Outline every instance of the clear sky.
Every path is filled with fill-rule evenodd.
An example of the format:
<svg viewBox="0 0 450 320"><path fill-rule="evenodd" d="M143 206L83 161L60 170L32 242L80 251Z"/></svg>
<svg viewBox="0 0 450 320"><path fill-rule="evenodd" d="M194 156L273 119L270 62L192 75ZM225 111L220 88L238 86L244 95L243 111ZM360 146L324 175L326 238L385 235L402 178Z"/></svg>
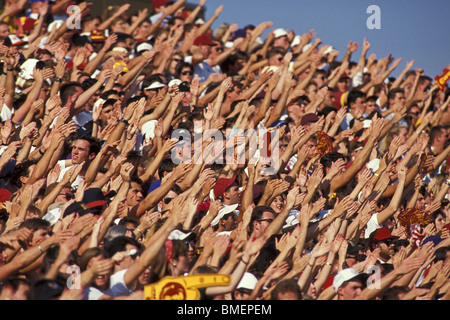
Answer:
<svg viewBox="0 0 450 320"><path fill-rule="evenodd" d="M235 23L242 27L248 24L256 25L265 21L272 21L274 25L262 35L264 41L268 32L275 28L283 28L291 30L300 35L312 29L316 30L316 37L321 39L324 44L329 44L341 52L337 59L342 59L349 41L358 42L359 47L352 57L352 61L357 61L360 55L364 35L371 44L368 55L374 52L378 58L386 57L390 53L396 58L402 58L401 63L391 75L396 77L403 69L407 61L416 60L412 69L419 68L424 69L425 74L433 78L437 75L441 75L443 68L450 64L450 26L448 22L450 17L450 0L276 0L207 0L205 18L210 18L217 7L224 3L224 10L212 26L214 30L222 23ZM367 8L371 5L377 5L380 9L380 29L369 29L366 23L372 13L367 13ZM192 4L198 0L187 0Z"/></svg>

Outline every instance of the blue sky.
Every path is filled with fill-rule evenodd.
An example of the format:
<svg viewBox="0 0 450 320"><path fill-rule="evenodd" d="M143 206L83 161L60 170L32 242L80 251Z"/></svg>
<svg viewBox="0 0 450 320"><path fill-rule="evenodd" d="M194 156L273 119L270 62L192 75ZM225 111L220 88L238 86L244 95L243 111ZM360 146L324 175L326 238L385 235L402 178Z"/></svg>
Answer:
<svg viewBox="0 0 450 320"><path fill-rule="evenodd" d="M450 15L450 0L303 0L207 0L205 18L209 18L218 6L224 4L224 10L212 26L214 30L222 23L236 23L241 27L250 24L256 25L265 21L273 21L273 28L283 28L292 30L297 34L302 34L313 28L316 32L316 37L320 38L324 44L329 44L341 52L337 59L342 59L349 41L358 42L359 47L352 57L352 61L356 61L360 56L363 38L366 36L371 45L368 55L374 52L378 58L386 57L390 52L396 58L402 58L401 63L391 75L396 77L405 66L407 61L416 60L412 69L419 68L424 69L425 74L433 78L437 75L442 73L443 68L450 64L450 28L448 22ZM366 12L369 5L377 5L380 9L381 29L367 29L366 23L371 14ZM268 29L262 36L264 40L267 33L273 29ZM188 2L196 4L196 0Z"/></svg>

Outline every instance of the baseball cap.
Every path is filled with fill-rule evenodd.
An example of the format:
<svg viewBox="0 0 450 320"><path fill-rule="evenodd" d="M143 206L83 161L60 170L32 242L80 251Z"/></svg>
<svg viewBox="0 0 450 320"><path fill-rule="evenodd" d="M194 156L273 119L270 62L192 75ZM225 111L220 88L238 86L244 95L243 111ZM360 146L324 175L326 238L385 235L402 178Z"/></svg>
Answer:
<svg viewBox="0 0 450 320"><path fill-rule="evenodd" d="M308 123L312 122L316 122L320 119L319 118L315 113L307 113L309 114L305 114L301 119L301 125L306 125Z"/></svg>
<svg viewBox="0 0 450 320"><path fill-rule="evenodd" d="M91 40L94 42L104 42L106 39L106 37L103 31L104 30L93 30L90 35Z"/></svg>
<svg viewBox="0 0 450 320"><path fill-rule="evenodd" d="M208 34L204 34L198 37L194 40L194 45L198 46L205 45L215 46L216 44L211 39L210 35Z"/></svg>
<svg viewBox="0 0 450 320"><path fill-rule="evenodd" d="M150 85L143 89L145 90L149 90L158 89L166 86L165 85L165 84L158 82L160 81L155 81L150 84Z"/></svg>
<svg viewBox="0 0 450 320"><path fill-rule="evenodd" d="M177 229L175 229L169 234L168 239L173 240L182 240L186 241L191 240L195 238L195 233L191 232L188 232Z"/></svg>
<svg viewBox="0 0 450 320"><path fill-rule="evenodd" d="M278 28L274 30L273 33L275 37L275 38L279 38L285 36L287 36L287 33L285 29L281 28Z"/></svg>
<svg viewBox="0 0 450 320"><path fill-rule="evenodd" d="M180 92L190 92L190 83L186 81L185 81L183 82L182 82L178 85Z"/></svg>
<svg viewBox="0 0 450 320"><path fill-rule="evenodd" d="M376 230L374 235L373 240L378 241L382 241L387 239L396 238L396 237L391 234L389 230L385 227L383 227Z"/></svg>
<svg viewBox="0 0 450 320"><path fill-rule="evenodd" d="M18 46L27 43L27 41L26 41L14 34L12 34L8 36L8 38L11 44L11 46Z"/></svg>
<svg viewBox="0 0 450 320"><path fill-rule="evenodd" d="M258 280L252 273L246 272L245 272L242 277L236 288L236 290L242 289L253 290L255 288L258 281Z"/></svg>
<svg viewBox="0 0 450 320"><path fill-rule="evenodd" d="M222 196L226 189L232 185L235 182L236 176L235 174L233 177L228 179L226 178L220 178L217 180L215 185L213 189L214 193L214 194L216 198Z"/></svg>
<svg viewBox="0 0 450 320"><path fill-rule="evenodd" d="M152 8L155 9L161 6L168 4L170 2L167 0L153 0L152 3Z"/></svg>
<svg viewBox="0 0 450 320"><path fill-rule="evenodd" d="M211 225L212 226L214 226L218 224L220 220L221 219L227 214L232 213L230 212L235 212L239 204L236 204L232 205L224 205L224 207L220 210L219 211L215 218L212 220Z"/></svg>
<svg viewBox="0 0 450 320"><path fill-rule="evenodd" d="M136 52L140 53L144 51L149 51L153 49L153 46L147 42L143 42L139 44L136 48Z"/></svg>
<svg viewBox="0 0 450 320"><path fill-rule="evenodd" d="M338 272L334 278L333 283L333 289L337 292L338 288L344 283L350 281L356 281L360 280L363 284L366 281L369 276L368 274L364 273L358 273L355 269L351 268L347 268L343 270L342 269L339 273Z"/></svg>

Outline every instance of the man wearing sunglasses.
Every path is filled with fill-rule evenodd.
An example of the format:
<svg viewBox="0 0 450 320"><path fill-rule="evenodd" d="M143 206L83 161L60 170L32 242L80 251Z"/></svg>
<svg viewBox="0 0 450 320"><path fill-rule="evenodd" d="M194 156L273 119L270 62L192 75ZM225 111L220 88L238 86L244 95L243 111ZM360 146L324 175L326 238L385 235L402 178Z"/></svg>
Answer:
<svg viewBox="0 0 450 320"><path fill-rule="evenodd" d="M372 233L369 238L369 246L372 251L378 248L380 249L379 257L380 263L386 263L391 257L394 253L394 246L393 241L397 239L398 237L392 235L388 228L384 227L379 228Z"/></svg>

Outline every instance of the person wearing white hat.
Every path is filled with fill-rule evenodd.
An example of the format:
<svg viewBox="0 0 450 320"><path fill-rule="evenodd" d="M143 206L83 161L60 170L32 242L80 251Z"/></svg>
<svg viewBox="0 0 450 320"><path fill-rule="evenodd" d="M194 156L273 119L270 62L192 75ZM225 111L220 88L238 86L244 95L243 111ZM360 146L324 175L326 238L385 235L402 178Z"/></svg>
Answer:
<svg viewBox="0 0 450 320"><path fill-rule="evenodd" d="M338 296L338 300L352 300L359 296L362 291L366 281L368 279L369 275L365 273L358 273L355 269L351 268L346 268L348 269L341 270L335 277L333 281L333 288Z"/></svg>
<svg viewBox="0 0 450 320"><path fill-rule="evenodd" d="M280 47L284 49L284 50L288 49L290 45L290 41L288 37L288 33L285 29L281 28L278 28L273 31L274 39L273 43L273 47Z"/></svg>
<svg viewBox="0 0 450 320"><path fill-rule="evenodd" d="M258 280L252 273L246 272L245 272L238 285L233 293L233 296L234 300L247 300L255 288L257 284Z"/></svg>

